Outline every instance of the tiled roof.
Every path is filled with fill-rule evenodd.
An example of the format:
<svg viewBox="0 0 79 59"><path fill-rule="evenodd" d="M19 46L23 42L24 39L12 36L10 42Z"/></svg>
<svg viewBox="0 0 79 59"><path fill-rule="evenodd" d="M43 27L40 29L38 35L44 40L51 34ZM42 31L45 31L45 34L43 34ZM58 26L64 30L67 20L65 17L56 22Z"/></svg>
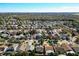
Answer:
<svg viewBox="0 0 79 59"><path fill-rule="evenodd" d="M53 50L53 46L45 46L45 50Z"/></svg>

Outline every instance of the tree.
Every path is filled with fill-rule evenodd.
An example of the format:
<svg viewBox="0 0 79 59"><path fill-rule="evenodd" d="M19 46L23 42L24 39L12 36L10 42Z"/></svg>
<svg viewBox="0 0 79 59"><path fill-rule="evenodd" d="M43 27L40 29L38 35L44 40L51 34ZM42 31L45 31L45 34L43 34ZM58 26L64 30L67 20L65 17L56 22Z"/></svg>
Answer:
<svg viewBox="0 0 79 59"><path fill-rule="evenodd" d="M58 53L56 53L50 52L52 53L48 53L48 56L58 56Z"/></svg>
<svg viewBox="0 0 79 59"><path fill-rule="evenodd" d="M70 56L75 56L75 54L73 53L68 53L65 55Z"/></svg>
<svg viewBox="0 0 79 59"><path fill-rule="evenodd" d="M15 56L28 56L30 54L28 52L24 51L17 51L19 52L15 53Z"/></svg>
<svg viewBox="0 0 79 59"><path fill-rule="evenodd" d="M49 45L52 45L53 41L52 43L52 40L48 40Z"/></svg>
<svg viewBox="0 0 79 59"><path fill-rule="evenodd" d="M37 41L42 45L44 41L44 39L40 39L40 40Z"/></svg>
<svg viewBox="0 0 79 59"><path fill-rule="evenodd" d="M45 57L46 51L45 50L45 46L42 47L44 47L43 50L43 54Z"/></svg>
<svg viewBox="0 0 79 59"><path fill-rule="evenodd" d="M30 50L29 56L35 56L35 50L31 51Z"/></svg>
<svg viewBox="0 0 79 59"><path fill-rule="evenodd" d="M55 56L55 54L51 52L52 53L48 53L48 56Z"/></svg>
<svg viewBox="0 0 79 59"><path fill-rule="evenodd" d="M4 39L0 37L0 42L5 42L5 39Z"/></svg>
<svg viewBox="0 0 79 59"><path fill-rule="evenodd" d="M53 43L56 44L57 44L58 40L54 40Z"/></svg>
<svg viewBox="0 0 79 59"><path fill-rule="evenodd" d="M4 53L3 54L3 55L8 56L12 56L12 53L14 53L9 51Z"/></svg>

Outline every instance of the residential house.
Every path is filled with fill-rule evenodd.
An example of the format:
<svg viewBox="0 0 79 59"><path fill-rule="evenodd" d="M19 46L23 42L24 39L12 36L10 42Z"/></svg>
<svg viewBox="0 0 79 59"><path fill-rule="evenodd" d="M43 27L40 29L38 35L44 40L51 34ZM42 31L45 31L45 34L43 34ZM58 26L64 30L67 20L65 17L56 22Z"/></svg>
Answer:
<svg viewBox="0 0 79 59"><path fill-rule="evenodd" d="M48 55L50 53L54 53L54 47L52 46L45 46L46 55Z"/></svg>
<svg viewBox="0 0 79 59"><path fill-rule="evenodd" d="M36 52L39 53L43 53L43 46L39 45L36 45L35 48Z"/></svg>

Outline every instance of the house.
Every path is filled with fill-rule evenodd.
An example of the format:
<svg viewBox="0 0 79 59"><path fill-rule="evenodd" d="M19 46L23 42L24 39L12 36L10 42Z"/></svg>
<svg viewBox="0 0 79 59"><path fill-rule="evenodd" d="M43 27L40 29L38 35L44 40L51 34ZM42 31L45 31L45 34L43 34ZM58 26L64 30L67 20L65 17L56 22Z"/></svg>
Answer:
<svg viewBox="0 0 79 59"><path fill-rule="evenodd" d="M15 40L16 39L20 39L21 37L17 35L14 35Z"/></svg>
<svg viewBox="0 0 79 59"><path fill-rule="evenodd" d="M60 38L63 40L67 40L68 37L67 34L60 34Z"/></svg>
<svg viewBox="0 0 79 59"><path fill-rule="evenodd" d="M6 30L0 30L0 33L4 32Z"/></svg>
<svg viewBox="0 0 79 59"><path fill-rule="evenodd" d="M14 51L19 51L19 44L13 44Z"/></svg>
<svg viewBox="0 0 79 59"><path fill-rule="evenodd" d="M39 33L37 34L36 35L36 40L40 40L42 36L42 35L43 34Z"/></svg>
<svg viewBox="0 0 79 59"><path fill-rule="evenodd" d="M14 50L14 48L12 47L5 47L4 52L10 52L8 51L13 52Z"/></svg>
<svg viewBox="0 0 79 59"><path fill-rule="evenodd" d="M65 50L60 46L54 46L54 49L56 53L60 54L64 54L65 52Z"/></svg>
<svg viewBox="0 0 79 59"><path fill-rule="evenodd" d="M34 42L34 40L27 40L29 48L29 50L34 50L34 48L35 48L33 44Z"/></svg>
<svg viewBox="0 0 79 59"><path fill-rule="evenodd" d="M9 34L2 34L1 37L5 37L4 38L9 36L7 35Z"/></svg>
<svg viewBox="0 0 79 59"><path fill-rule="evenodd" d="M20 51L26 51L26 46L27 46L25 42L23 42L20 46L20 48L19 46Z"/></svg>
<svg viewBox="0 0 79 59"><path fill-rule="evenodd" d="M67 44L64 43L60 46L66 51L71 51L73 49Z"/></svg>
<svg viewBox="0 0 79 59"><path fill-rule="evenodd" d="M16 39L21 39L26 37L22 34L18 35L14 35L15 40Z"/></svg>
<svg viewBox="0 0 79 59"><path fill-rule="evenodd" d="M26 42L26 51L29 51L30 50L30 46L28 42ZM33 49L32 47L31 51Z"/></svg>
<svg viewBox="0 0 79 59"><path fill-rule="evenodd" d="M35 45L30 45L30 46L29 50L33 51L35 47L33 46Z"/></svg>
<svg viewBox="0 0 79 59"><path fill-rule="evenodd" d="M35 46L34 48L34 45L32 45L32 41L31 40L29 41L26 42L26 41L21 44L19 48L22 52L23 51L34 50Z"/></svg>
<svg viewBox="0 0 79 59"><path fill-rule="evenodd" d="M79 47L72 47L72 48L75 52L79 52Z"/></svg>
<svg viewBox="0 0 79 59"><path fill-rule="evenodd" d="M54 49L53 46L45 46L46 55L48 55L50 53L54 53Z"/></svg>
<svg viewBox="0 0 79 59"><path fill-rule="evenodd" d="M5 47L6 46L0 46L0 55L2 55L4 51Z"/></svg>
<svg viewBox="0 0 79 59"><path fill-rule="evenodd" d="M69 54L67 53L75 54L75 52L73 51L68 51L65 53Z"/></svg>
<svg viewBox="0 0 79 59"><path fill-rule="evenodd" d="M40 53L38 52L42 53L43 51L43 46L39 45L35 46L36 53L37 52Z"/></svg>

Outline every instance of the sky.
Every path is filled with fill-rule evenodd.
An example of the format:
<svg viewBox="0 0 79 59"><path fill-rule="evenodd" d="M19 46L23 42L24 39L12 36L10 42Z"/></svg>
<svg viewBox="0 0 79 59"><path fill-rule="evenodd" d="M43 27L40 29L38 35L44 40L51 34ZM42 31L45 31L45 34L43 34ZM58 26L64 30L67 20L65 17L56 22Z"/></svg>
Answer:
<svg viewBox="0 0 79 59"><path fill-rule="evenodd" d="M0 12L79 12L79 3L0 3Z"/></svg>

